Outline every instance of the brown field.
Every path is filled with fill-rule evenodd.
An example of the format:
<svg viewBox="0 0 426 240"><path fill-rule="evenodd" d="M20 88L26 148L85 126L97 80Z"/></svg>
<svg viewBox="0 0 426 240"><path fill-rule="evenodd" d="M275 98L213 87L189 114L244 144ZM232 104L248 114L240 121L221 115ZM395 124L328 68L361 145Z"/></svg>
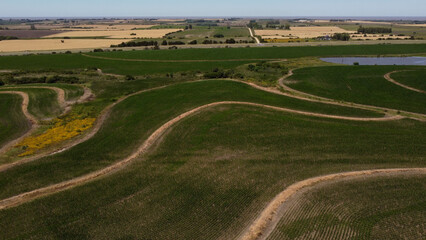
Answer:
<svg viewBox="0 0 426 240"><path fill-rule="evenodd" d="M38 38L50 35L61 33L63 33L62 31L48 30L0 30L0 36L11 36L21 38Z"/></svg>
<svg viewBox="0 0 426 240"><path fill-rule="evenodd" d="M256 30L256 35L260 35L265 39L278 39L299 38L314 38L328 35L332 35L335 33L355 33L352 31L348 31L338 27L333 26L327 27L292 27L291 30Z"/></svg>
<svg viewBox="0 0 426 240"><path fill-rule="evenodd" d="M132 30L110 31L72 31L64 33L49 35L44 38L52 38L73 37L95 37L118 38L122 39L145 38L160 38L169 33L176 32L182 29L151 29L149 30ZM134 33L136 35L130 35Z"/></svg>
<svg viewBox="0 0 426 240"><path fill-rule="evenodd" d="M102 48L109 47L113 44L118 44L124 41L121 39L70 39L64 40L63 44L60 39L35 39L33 40L14 40L0 41L0 52L8 52L31 51L35 51L58 50L79 49L92 48Z"/></svg>
<svg viewBox="0 0 426 240"><path fill-rule="evenodd" d="M101 31L113 31L126 30L139 29L143 28L146 29L154 26L156 25L140 25L130 24L116 25L98 24L94 24L92 25L88 24L85 24L81 25L75 25L68 27L59 29L62 30L69 30L88 31L92 30Z"/></svg>

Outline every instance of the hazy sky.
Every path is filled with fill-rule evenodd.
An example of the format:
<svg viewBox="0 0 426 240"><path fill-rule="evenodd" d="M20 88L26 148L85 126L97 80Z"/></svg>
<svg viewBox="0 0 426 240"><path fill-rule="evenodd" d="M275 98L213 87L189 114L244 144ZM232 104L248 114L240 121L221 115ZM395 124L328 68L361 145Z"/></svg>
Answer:
<svg viewBox="0 0 426 240"><path fill-rule="evenodd" d="M426 0L263 0L259 1L249 0L212 0L208 1L196 0L75 0L0 0L0 17L66 17L131 16L139 17L150 16L278 16L282 17L289 16L426 16Z"/></svg>

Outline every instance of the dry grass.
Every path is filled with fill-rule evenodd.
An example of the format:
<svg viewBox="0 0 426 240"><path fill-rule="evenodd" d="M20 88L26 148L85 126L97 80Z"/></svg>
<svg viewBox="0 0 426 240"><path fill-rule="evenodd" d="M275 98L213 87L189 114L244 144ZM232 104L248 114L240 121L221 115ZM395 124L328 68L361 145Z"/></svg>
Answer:
<svg viewBox="0 0 426 240"><path fill-rule="evenodd" d="M149 30L130 30L108 31L80 31L74 31L46 36L45 38L70 37L97 37L118 38L122 39L145 38L160 38L169 33L176 32L182 29L151 29ZM130 35L134 33L136 35Z"/></svg>
<svg viewBox="0 0 426 240"><path fill-rule="evenodd" d="M270 38L279 39L285 39L298 37L299 38L314 38L322 36L331 35L335 33L355 33L352 31L348 31L338 27L330 26L324 27L292 27L291 30L256 30L256 35L260 35L265 39L272 39Z"/></svg>
<svg viewBox="0 0 426 240"><path fill-rule="evenodd" d="M77 49L92 48L100 48L109 47L113 44L118 44L124 41L122 39L118 40L112 39L70 39L64 40L64 44L58 39L35 39L33 40L16 40L0 41L0 52L6 52L29 51L59 50Z"/></svg>

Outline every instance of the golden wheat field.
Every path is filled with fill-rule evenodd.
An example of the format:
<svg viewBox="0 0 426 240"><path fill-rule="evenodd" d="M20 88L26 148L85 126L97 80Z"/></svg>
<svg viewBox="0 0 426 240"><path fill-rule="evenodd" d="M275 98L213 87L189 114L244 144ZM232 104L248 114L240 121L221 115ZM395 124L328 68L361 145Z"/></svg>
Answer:
<svg viewBox="0 0 426 240"><path fill-rule="evenodd" d="M169 33L173 33L182 29L150 29L148 30L126 30L110 31L106 30L102 31L73 31L61 33L45 36L45 38L52 38L73 37L96 37L117 38L121 39L144 38L160 38Z"/></svg>
<svg viewBox="0 0 426 240"><path fill-rule="evenodd" d="M61 39L34 39L32 40L18 40L0 41L0 52L32 51L58 50L78 49L91 48L100 48L109 47L113 44L118 44L124 41L121 39L65 39L63 44Z"/></svg>
<svg viewBox="0 0 426 240"><path fill-rule="evenodd" d="M292 27L291 30L256 30L256 35L260 35L265 39L269 39L273 38L280 39L292 38L296 37L301 38L314 38L322 36L331 35L335 33L355 33L352 31L348 31L338 27L332 26L325 27Z"/></svg>

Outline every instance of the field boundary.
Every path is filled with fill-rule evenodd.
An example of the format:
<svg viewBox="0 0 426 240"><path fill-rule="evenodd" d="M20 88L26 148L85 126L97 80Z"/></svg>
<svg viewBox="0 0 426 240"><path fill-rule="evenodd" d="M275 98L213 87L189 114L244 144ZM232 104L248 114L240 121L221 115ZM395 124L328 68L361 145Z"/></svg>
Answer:
<svg viewBox="0 0 426 240"><path fill-rule="evenodd" d="M6 199L0 200L0 210L17 206L36 199L45 196L69 189L81 185L99 178L118 170L129 164L139 156L147 152L154 143L175 124L185 118L195 113L213 106L224 105L246 105L260 107L286 112L300 114L309 116L327 118L348 120L357 121L388 121L401 119L401 116L396 116L377 118L362 118L346 117L322 114L300 111L284 108L261 104L247 102L229 101L221 101L203 105L181 114L164 124L153 133L150 136L137 150L128 157L113 164L107 167L91 173L75 178L55 184L17 195Z"/></svg>
<svg viewBox="0 0 426 240"><path fill-rule="evenodd" d="M264 240L270 235L280 220L284 213L279 211L287 201L291 197L302 190L308 187L315 187L318 183L329 182L352 177L363 176L371 176L383 174L398 174L403 173L422 174L426 174L426 168L397 168L395 169L378 169L357 171L338 173L315 177L300 181L293 184L288 187L276 196L259 215L256 219L241 235L238 239L243 240Z"/></svg>
<svg viewBox="0 0 426 240"><path fill-rule="evenodd" d="M388 73L384 75L384 78L390 82L406 89L417 92L421 93L426 94L426 91L425 91L408 86L398 82L392 78L391 77L392 74L400 72L405 72L403 71L394 71L389 73ZM404 71L408 71L410 70L406 70Z"/></svg>

